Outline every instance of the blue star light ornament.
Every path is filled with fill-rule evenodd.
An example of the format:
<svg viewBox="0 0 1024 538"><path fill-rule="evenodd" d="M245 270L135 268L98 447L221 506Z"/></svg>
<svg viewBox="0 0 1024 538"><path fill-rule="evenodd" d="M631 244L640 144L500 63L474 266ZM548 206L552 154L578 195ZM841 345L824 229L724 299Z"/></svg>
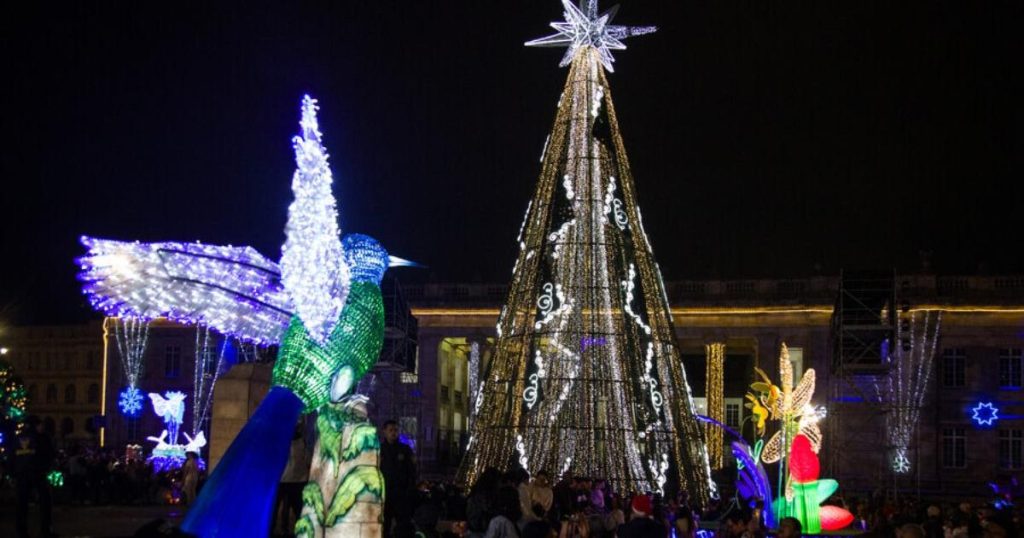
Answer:
<svg viewBox="0 0 1024 538"><path fill-rule="evenodd" d="M992 402L979 402L975 407L971 409L972 413L972 419L978 426L992 426L999 418L998 414L999 410Z"/></svg>
<svg viewBox="0 0 1024 538"><path fill-rule="evenodd" d="M653 33L658 29L654 26L622 26L609 24L616 14L619 6L613 7L603 13L598 13L598 0L581 0L578 8L571 0L562 0L565 22L553 22L549 25L559 33L526 42L525 46L544 47L568 47L566 52L559 65L564 67L570 64L577 51L581 48L589 46L598 50L603 66L610 72L614 72L612 50L625 50L627 46L621 41L627 38Z"/></svg>

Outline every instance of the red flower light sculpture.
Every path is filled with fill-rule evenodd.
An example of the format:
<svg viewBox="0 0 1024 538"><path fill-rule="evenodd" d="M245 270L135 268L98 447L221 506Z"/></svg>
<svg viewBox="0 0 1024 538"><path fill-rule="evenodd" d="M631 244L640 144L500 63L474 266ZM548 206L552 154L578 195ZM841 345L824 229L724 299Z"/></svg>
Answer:
<svg viewBox="0 0 1024 538"><path fill-rule="evenodd" d="M794 437L789 458L789 472L792 480L795 497L793 501L794 513L804 526L806 532L814 534L822 530L837 530L848 526L854 519L850 512L838 506L818 506L824 501L837 489L838 483L831 479L819 480L820 464L818 457L814 452L808 437L799 434Z"/></svg>

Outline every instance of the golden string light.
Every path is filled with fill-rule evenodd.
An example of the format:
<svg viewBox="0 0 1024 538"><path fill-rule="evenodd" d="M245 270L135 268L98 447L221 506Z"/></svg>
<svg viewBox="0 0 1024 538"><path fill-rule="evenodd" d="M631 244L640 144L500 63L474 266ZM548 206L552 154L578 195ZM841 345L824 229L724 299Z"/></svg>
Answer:
<svg viewBox="0 0 1024 538"><path fill-rule="evenodd" d="M713 343L705 345L706 361L706 388L707 416L721 423L725 423L724 388L724 373L725 343ZM720 469L723 465L723 431L715 424L706 424L706 432L708 457L712 469Z"/></svg>

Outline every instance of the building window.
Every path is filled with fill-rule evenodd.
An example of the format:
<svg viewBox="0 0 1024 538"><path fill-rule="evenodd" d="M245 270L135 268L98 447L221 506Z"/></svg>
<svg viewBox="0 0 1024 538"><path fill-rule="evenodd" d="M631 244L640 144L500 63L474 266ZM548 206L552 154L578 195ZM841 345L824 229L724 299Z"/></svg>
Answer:
<svg viewBox="0 0 1024 538"><path fill-rule="evenodd" d="M1022 363L1024 363L1024 352L1019 349L1004 349L1000 350L999 363L999 388L1018 389L1022 387Z"/></svg>
<svg viewBox="0 0 1024 538"><path fill-rule="evenodd" d="M98 369L97 353L91 350L86 352L86 368L89 370L93 370Z"/></svg>
<svg viewBox="0 0 1024 538"><path fill-rule="evenodd" d="M442 385L441 387L440 394L440 398L441 402L446 403L449 401L449 388L446 386Z"/></svg>
<svg viewBox="0 0 1024 538"><path fill-rule="evenodd" d="M415 373L405 372L401 372L400 379L401 379L401 383L406 384L414 384L418 383L418 375Z"/></svg>
<svg viewBox="0 0 1024 538"><path fill-rule="evenodd" d="M1024 431L1017 429L1011 430L999 430L999 464L1002 469L1020 469L1024 468Z"/></svg>
<svg viewBox="0 0 1024 538"><path fill-rule="evenodd" d="M64 401L65 404L74 404L76 399L76 388L73 384L67 386L65 390Z"/></svg>
<svg viewBox="0 0 1024 538"><path fill-rule="evenodd" d="M180 346L167 346L165 349L165 378L178 378L181 374L181 350Z"/></svg>
<svg viewBox="0 0 1024 538"><path fill-rule="evenodd" d="M69 417L64 417L61 422L61 427L60 431L62 438L73 434L74 430L74 425L73 420Z"/></svg>
<svg viewBox="0 0 1024 538"><path fill-rule="evenodd" d="M33 384L28 387L28 398L30 404L36 401L38 394L38 390L37 385Z"/></svg>
<svg viewBox="0 0 1024 538"><path fill-rule="evenodd" d="M461 409L463 402L463 395L462 391L456 390L454 393L454 405L456 409Z"/></svg>
<svg viewBox="0 0 1024 538"><path fill-rule="evenodd" d="M741 404L738 402L725 402L725 424L731 428L739 429L741 420Z"/></svg>
<svg viewBox="0 0 1024 538"><path fill-rule="evenodd" d="M46 393L46 403L49 404L57 403L58 398L57 391L57 386L51 383L47 386Z"/></svg>
<svg viewBox="0 0 1024 538"><path fill-rule="evenodd" d="M965 437L964 428L953 427L951 428L944 428L942 438L943 466L949 468L961 468L965 467Z"/></svg>
<svg viewBox="0 0 1024 538"><path fill-rule="evenodd" d="M942 371L943 386L949 388L963 387L965 384L965 363L966 355L963 349L948 349L943 352Z"/></svg>
<svg viewBox="0 0 1024 538"><path fill-rule="evenodd" d="M404 434L412 449L416 450L416 441L418 438L418 419L414 416L403 416L398 419L399 425L399 430L400 434Z"/></svg>
<svg viewBox="0 0 1024 538"><path fill-rule="evenodd" d="M798 347L789 347L788 350L790 361L793 371L793 375L794 383L797 383L801 379L804 372L804 364L803 349Z"/></svg>
<svg viewBox="0 0 1024 538"><path fill-rule="evenodd" d="M707 415L707 399L704 397L693 397L694 409L694 414L703 415Z"/></svg>
<svg viewBox="0 0 1024 538"><path fill-rule="evenodd" d="M99 403L99 385L94 383L89 386L87 394L87 402L90 404L94 404Z"/></svg>

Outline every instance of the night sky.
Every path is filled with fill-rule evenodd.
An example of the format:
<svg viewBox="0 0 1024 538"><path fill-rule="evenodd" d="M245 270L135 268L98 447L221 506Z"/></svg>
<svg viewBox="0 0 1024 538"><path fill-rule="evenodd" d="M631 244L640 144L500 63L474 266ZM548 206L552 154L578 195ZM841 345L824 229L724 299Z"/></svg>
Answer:
<svg viewBox="0 0 1024 538"><path fill-rule="evenodd" d="M425 263L430 269L401 272L400 281L506 282L514 261L516 234L539 171L538 160L567 71L556 66L563 50L523 48L523 41L551 33L546 23L561 17L558 1L338 1L219 4L216 8L164 2L36 2L35 12L6 12L1 23L2 90L0 324L53 323L91 318L74 277L79 235L142 240L188 240L253 246L274 260L279 257L294 165L290 139L298 130L299 101L306 91L321 101L321 126L332 161L343 231L371 233L395 254ZM920 251L931 252L932 269L940 274L1024 272L1022 160L1022 75L1024 7L1013 2L754 2L625 0L616 23L659 25L659 33L629 40L609 78L647 229L666 279L831 276L844 267L920 270Z"/></svg>

